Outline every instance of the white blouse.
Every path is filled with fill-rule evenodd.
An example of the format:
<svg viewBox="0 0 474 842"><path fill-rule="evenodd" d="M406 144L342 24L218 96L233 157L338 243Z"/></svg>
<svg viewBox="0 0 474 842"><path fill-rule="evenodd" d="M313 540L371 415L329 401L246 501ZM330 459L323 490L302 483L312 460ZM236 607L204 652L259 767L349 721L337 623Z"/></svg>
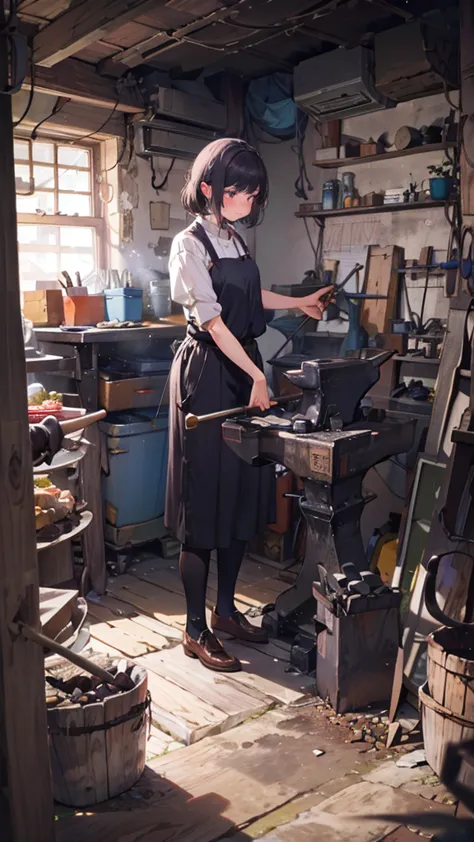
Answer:
<svg viewBox="0 0 474 842"><path fill-rule="evenodd" d="M170 252L169 269L172 299L183 306L187 320L194 320L200 329L207 323L221 314L221 307L217 300L209 271L211 260L202 243L187 228L174 237ZM226 229L222 229L204 217L198 216L197 220L204 228L219 258L239 258L243 252L239 243Z"/></svg>

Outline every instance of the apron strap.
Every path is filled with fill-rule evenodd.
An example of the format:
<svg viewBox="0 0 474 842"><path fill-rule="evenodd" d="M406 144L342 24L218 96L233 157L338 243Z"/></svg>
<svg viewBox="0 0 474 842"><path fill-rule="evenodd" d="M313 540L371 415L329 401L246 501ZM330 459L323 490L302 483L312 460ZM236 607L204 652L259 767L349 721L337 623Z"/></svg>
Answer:
<svg viewBox="0 0 474 842"><path fill-rule="evenodd" d="M231 231L233 236L238 242L242 248L246 257L251 257L249 250L244 240L240 234L232 227Z"/></svg>
<svg viewBox="0 0 474 842"><path fill-rule="evenodd" d="M207 233L202 225L197 220L188 228L188 232L190 233L198 239L204 247L214 265L219 265L220 260L214 247Z"/></svg>

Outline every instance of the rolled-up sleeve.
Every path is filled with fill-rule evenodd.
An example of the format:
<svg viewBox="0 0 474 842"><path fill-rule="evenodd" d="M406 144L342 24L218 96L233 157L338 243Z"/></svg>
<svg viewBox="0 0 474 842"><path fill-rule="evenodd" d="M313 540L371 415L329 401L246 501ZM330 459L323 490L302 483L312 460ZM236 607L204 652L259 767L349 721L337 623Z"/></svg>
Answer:
<svg viewBox="0 0 474 842"><path fill-rule="evenodd" d="M221 308L214 290L208 268L208 259L205 251L191 234L180 239L176 238L170 255L169 268L171 291L171 296L174 301L182 305L188 313L188 317L196 323L201 328L221 314Z"/></svg>

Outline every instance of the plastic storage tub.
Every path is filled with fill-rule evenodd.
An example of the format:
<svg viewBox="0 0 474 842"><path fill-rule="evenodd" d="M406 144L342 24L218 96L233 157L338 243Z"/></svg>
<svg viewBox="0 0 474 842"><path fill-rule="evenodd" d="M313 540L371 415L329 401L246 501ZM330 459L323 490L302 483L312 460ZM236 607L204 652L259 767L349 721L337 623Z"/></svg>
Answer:
<svg viewBox="0 0 474 842"><path fill-rule="evenodd" d="M119 412L109 414L104 422L100 422L100 430L106 434L108 465L108 473L103 479L103 495L106 520L114 526L121 527L146 522L160 517L164 514L168 450L168 411L162 411L156 416L156 408L137 412Z"/></svg>
<svg viewBox="0 0 474 842"><path fill-rule="evenodd" d="M130 287L126 288L109 290L105 290L105 316L107 321L113 321L117 320L121 322L127 321L136 322L141 322L143 315L143 290L139 288L134 288Z"/></svg>

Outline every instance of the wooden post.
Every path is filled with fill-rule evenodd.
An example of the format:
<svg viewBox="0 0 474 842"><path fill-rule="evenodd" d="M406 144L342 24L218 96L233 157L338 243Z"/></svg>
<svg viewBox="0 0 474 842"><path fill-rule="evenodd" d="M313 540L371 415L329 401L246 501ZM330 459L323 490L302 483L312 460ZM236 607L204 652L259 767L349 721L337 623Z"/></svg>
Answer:
<svg viewBox="0 0 474 842"><path fill-rule="evenodd" d="M26 372L19 292L11 101L9 95L0 95L0 181L2 192L0 207L0 445L0 814L0 838L14 842L54 842L53 814L44 689L44 665L42 649L36 644L13 635L9 626L16 616L29 625L39 627L39 601L31 455L27 415ZM7 86L7 51L3 38L0 50L0 88ZM0 26L4 20L3 3L0 9Z"/></svg>

